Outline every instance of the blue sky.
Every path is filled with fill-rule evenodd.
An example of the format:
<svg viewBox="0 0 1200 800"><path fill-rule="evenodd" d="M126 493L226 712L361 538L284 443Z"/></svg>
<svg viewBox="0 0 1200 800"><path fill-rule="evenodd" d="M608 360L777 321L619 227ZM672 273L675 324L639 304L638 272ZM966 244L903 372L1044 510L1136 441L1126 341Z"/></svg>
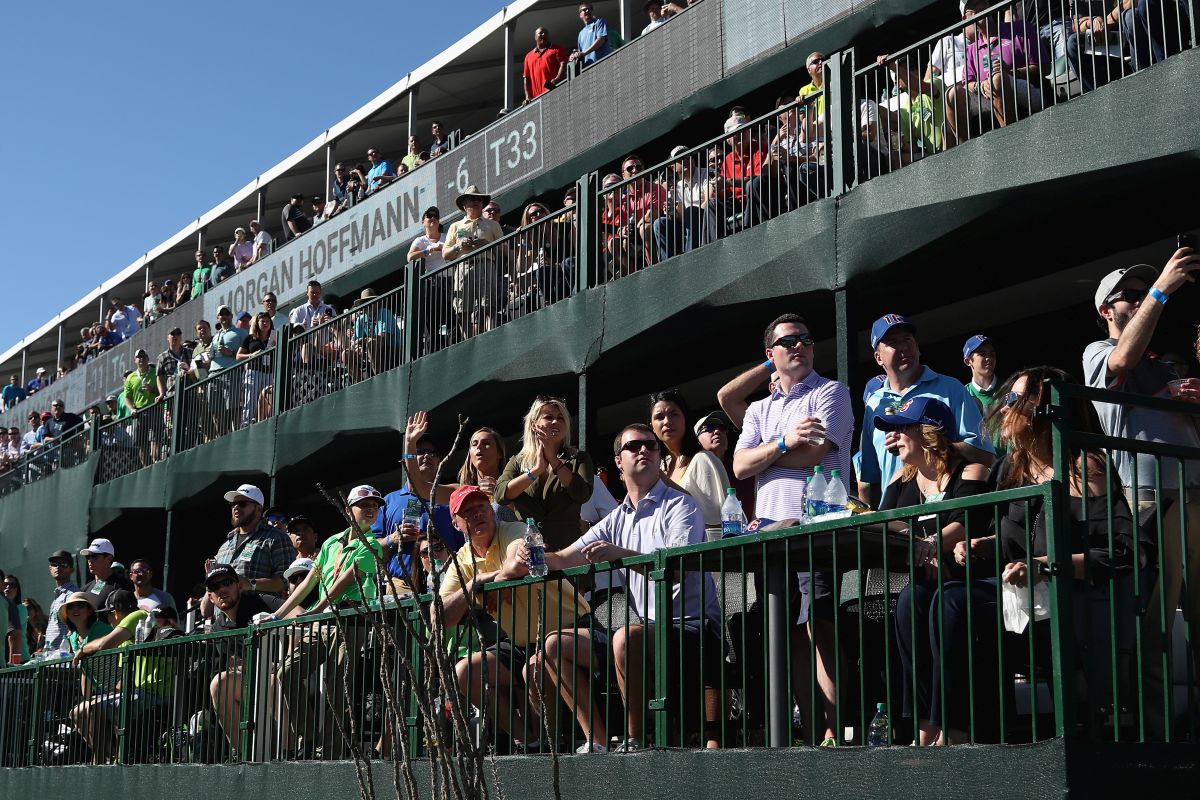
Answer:
<svg viewBox="0 0 1200 800"><path fill-rule="evenodd" d="M0 321L0 353L137 258L494 14L505 4L499 0L457 0L450 24L420 25L422 3L361 0L331 4L300 0L284 3L210 1L202 4L137 0L107 4L63 3L4 3L0 16L6 66L0 79L0 147L8 186L0 196L0 237L5 243L0 269L9 304Z"/></svg>

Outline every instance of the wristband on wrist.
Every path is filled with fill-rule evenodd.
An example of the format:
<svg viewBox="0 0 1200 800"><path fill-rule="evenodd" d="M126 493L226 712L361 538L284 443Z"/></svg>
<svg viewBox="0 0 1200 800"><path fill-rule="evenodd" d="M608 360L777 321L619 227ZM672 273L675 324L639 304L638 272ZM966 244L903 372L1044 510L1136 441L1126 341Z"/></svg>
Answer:
<svg viewBox="0 0 1200 800"><path fill-rule="evenodd" d="M768 359L761 365L769 371L773 371L773 361L770 359Z"/></svg>
<svg viewBox="0 0 1200 800"><path fill-rule="evenodd" d="M536 476L532 470L527 470L525 473L525 477L529 479L531 482L536 481Z"/></svg>
<svg viewBox="0 0 1200 800"><path fill-rule="evenodd" d="M1148 292L1149 296L1154 298L1160 305L1166 305L1168 301L1169 296L1155 287L1151 287Z"/></svg>
<svg viewBox="0 0 1200 800"><path fill-rule="evenodd" d="M789 452L789 450L786 444L785 437L784 435L780 435L776 443L777 448L781 453L785 454Z"/></svg>
<svg viewBox="0 0 1200 800"><path fill-rule="evenodd" d="M401 457L405 460L412 459L416 457L414 454L405 452Z"/></svg>

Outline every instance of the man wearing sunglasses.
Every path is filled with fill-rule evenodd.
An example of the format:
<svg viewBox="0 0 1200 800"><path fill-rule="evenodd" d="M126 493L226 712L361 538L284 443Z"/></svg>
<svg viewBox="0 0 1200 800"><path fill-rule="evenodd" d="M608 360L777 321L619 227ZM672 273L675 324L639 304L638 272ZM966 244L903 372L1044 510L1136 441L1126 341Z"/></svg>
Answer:
<svg viewBox="0 0 1200 800"><path fill-rule="evenodd" d="M630 605L644 624L630 624L609 633L594 628L562 630L548 637L543 648L547 679L556 683L587 737L576 753L605 753L610 734L605 717L590 694L592 664L612 664L628 713L618 753L640 750L644 740L644 713L651 688L643 684L642 662L653 663L656 616L653 585L644 572L631 568L620 571ZM660 443L648 425L637 423L626 426L613 441L616 464L628 493L621 505L566 548L545 557L551 571L588 564L597 564L667 548L705 542L703 513L692 497L662 481ZM716 688L721 668L720 612L710 574L689 569L682 583L671 586L672 618L660 621L673 629L666 636L674 658L687 657L690 671L700 665L699 678L705 685L705 737L707 746L716 746L720 702ZM524 557L524 543L516 545L518 554ZM685 654L677 652L681 641Z"/></svg>
<svg viewBox="0 0 1200 800"><path fill-rule="evenodd" d="M854 420L849 391L845 385L822 377L814 370L814 339L803 317L784 313L764 328L762 343L768 360L723 387L718 397L732 419L742 418L742 429L734 453L734 476L756 479L755 517L776 521L804 515L804 484L819 464L827 476L835 469L849 477ZM831 740L836 732L836 692L833 676L834 647L832 577L821 572L796 575L800 599L796 636L803 638L802 651L810 649L809 636L816 642L818 682L824 704L817 718L825 720L812 743ZM773 373L777 376L767 397L748 405L745 399ZM799 692L802 704L807 705L808 692Z"/></svg>
<svg viewBox="0 0 1200 800"><path fill-rule="evenodd" d="M407 582L411 573L414 543L420 534L429 532L429 492L442 460L436 441L428 430L428 418L425 412L417 411L407 422L405 434L405 452L403 456L409 478L400 489L385 496L385 506L372 527L372 533L383 541L389 553L388 572L398 592L408 590ZM465 543L465 539L454 526L449 506L443 503L434 503L433 514L438 534L447 544L454 553Z"/></svg>
<svg viewBox="0 0 1200 800"><path fill-rule="evenodd" d="M1162 653L1171 651L1170 632L1180 599L1186 617L1194 627L1200 619L1200 466L1200 463L1184 461L1184 487L1179 486L1179 461L1114 449L1111 454L1131 501L1143 512L1158 506L1161 519L1162 551L1159 562L1159 578L1146 608L1143 659L1147 695L1148 723L1153 735L1161 736L1165 729L1162 698L1172 684L1169 671L1164 675ZM1144 263L1108 273L1101 281L1093 299L1107 338L1087 345L1083 357L1084 378L1088 386L1150 397L1200 402L1200 380L1188 379L1181 382L1175 369L1162 363L1148 347L1166 305L1177 291L1193 281L1200 266L1200 256L1190 247L1178 248L1161 272ZM1192 416L1128 405L1096 402L1095 407L1106 435L1197 448L1200 442ZM1192 636L1192 657L1200 667L1200 640ZM1161 624L1160 605L1167 610L1165 631ZM1187 528L1180 529L1181 502ZM1156 484L1157 467L1161 467L1161 484ZM1186 584L1182 565L1187 564Z"/></svg>
<svg viewBox="0 0 1200 800"><path fill-rule="evenodd" d="M210 572L219 564L229 565L238 576L241 591L283 595L287 585L283 575L297 555L288 534L268 524L263 517L264 497L259 487L244 483L235 490L225 493L224 498L229 506L233 528L226 535L226 539L213 558L205 563L205 572ZM212 606L207 596L202 604L202 613L207 617L212 617Z"/></svg>

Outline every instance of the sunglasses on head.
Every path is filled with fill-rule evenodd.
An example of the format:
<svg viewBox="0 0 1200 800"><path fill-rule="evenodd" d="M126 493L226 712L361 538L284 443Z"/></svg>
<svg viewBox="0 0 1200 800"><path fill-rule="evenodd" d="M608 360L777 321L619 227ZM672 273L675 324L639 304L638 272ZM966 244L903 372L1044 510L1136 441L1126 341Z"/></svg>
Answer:
<svg viewBox="0 0 1200 800"><path fill-rule="evenodd" d="M1132 304L1138 303L1145 299L1148 293L1146 290L1128 288L1113 293L1105 301L1105 305L1111 305L1119 300Z"/></svg>
<svg viewBox="0 0 1200 800"><path fill-rule="evenodd" d="M1015 391L1011 391L1006 394L1003 402L1005 407L1011 408L1020 403L1024 395Z"/></svg>
<svg viewBox="0 0 1200 800"><path fill-rule="evenodd" d="M620 450L624 452L637 453L644 448L652 452L657 452L659 449L659 444L657 440L653 439L633 439L622 444Z"/></svg>
<svg viewBox="0 0 1200 800"><path fill-rule="evenodd" d="M808 334L789 334L778 338L772 345L772 347L780 346L786 349L792 349L798 344L811 347L814 343L814 339Z"/></svg>

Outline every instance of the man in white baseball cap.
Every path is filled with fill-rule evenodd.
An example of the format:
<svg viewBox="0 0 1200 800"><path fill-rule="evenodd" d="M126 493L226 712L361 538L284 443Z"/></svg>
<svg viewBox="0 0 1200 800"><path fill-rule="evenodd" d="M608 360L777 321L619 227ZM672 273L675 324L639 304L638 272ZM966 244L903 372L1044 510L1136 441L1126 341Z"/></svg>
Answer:
<svg viewBox="0 0 1200 800"><path fill-rule="evenodd" d="M107 538L96 538L85 548L79 551L80 555L85 557L88 570L94 578L83 586L82 591L94 595L97 609L104 607L112 591L119 589L133 590L133 586L124 573L114 570L115 550L113 543Z"/></svg>
<svg viewBox="0 0 1200 800"><path fill-rule="evenodd" d="M310 593L316 592L316 601L307 610L313 613L324 611L331 607L350 611L377 598L377 565L384 556L382 544L370 531L384 504L382 494L371 485L358 485L346 497L346 512L358 530L349 527L324 542L306 578L299 584L274 615L282 619L311 600ZM344 758L345 742L335 734L340 729L350 730L345 714L344 682L348 680L352 686L359 659L355 656L362 646L367 630L360 617L347 620L344 638L337 636L337 627L323 624L314 635L304 636L279 668L278 677L284 691L289 718L303 729L295 731L308 745L314 733L315 715L308 713L307 685L309 676L332 655L337 667L326 671L327 681L322 694L327 702L323 747L324 758ZM327 715L336 713L341 719L340 726Z"/></svg>
<svg viewBox="0 0 1200 800"><path fill-rule="evenodd" d="M1200 402L1200 379L1180 380L1175 368L1161 362L1148 348L1158 323L1173 294L1195 281L1200 257L1191 247L1178 247L1161 272L1146 263L1111 272L1100 281L1093 302L1108 338L1088 344L1083 356L1083 371L1087 386L1149 397ZM1112 457L1132 502L1140 512L1157 507L1156 519L1161 519L1162 551L1159 556L1159 577L1145 608L1174 610L1179 603L1194 625L1200 616L1200 559L1188 558L1185 577L1181 539L1189 554L1200 551L1200 463L1183 461L1183 486L1180 482L1181 463L1175 459L1113 449ZM1200 437L1188 414L1142 408L1131 404L1094 402L1105 435L1189 447L1200 447ZM1169 722L1163 718L1163 699L1173 683L1162 668L1163 652L1171 653L1170 629L1175 615L1168 613L1165 631L1157 612L1146 615L1142 648L1148 725L1154 737L1162 736ZM1200 667L1200 640L1192 636L1191 655ZM1157 469L1161 468L1161 483L1156 482ZM1181 531L1181 510L1187 521Z"/></svg>
<svg viewBox="0 0 1200 800"><path fill-rule="evenodd" d="M282 596L287 585L282 575L297 555L288 534L267 524L263 517L265 499L261 490L252 484L243 484L225 494L224 499L229 505L233 528L226 535L226 540L217 551L216 556L205 564L206 574L216 564L228 564L235 569L243 592L262 592ZM203 612L208 616L212 607L206 607Z"/></svg>

